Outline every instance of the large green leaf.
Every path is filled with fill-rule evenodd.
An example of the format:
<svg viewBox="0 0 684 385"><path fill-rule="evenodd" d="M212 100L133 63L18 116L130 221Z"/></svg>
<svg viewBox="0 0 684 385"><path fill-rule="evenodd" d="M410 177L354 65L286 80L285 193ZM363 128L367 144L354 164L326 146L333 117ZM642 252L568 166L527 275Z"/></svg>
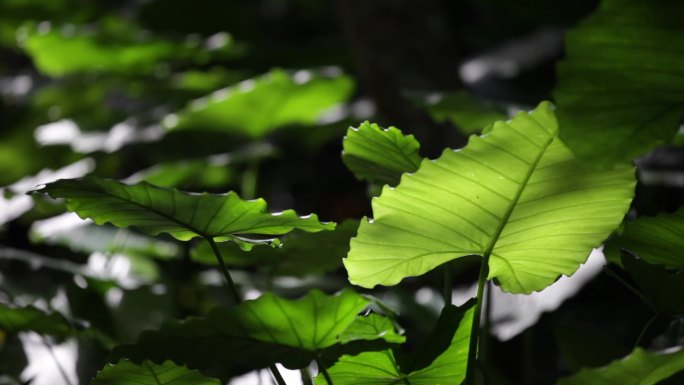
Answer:
<svg viewBox="0 0 684 385"><path fill-rule="evenodd" d="M167 233L180 240L188 240L198 236L215 239L219 241L233 240L244 246L262 241L247 238L256 235L274 235L283 234L296 229L312 232L323 230L331 230L336 226L332 223L321 223L315 215L300 217L292 210L272 214L266 212L266 202L262 199L247 201L240 199L234 191L224 195L206 194L193 194L143 183L128 185L116 181L90 177L73 180L61 180L50 184L36 192L47 194L54 198L65 198L69 210L75 212L83 218L90 218L100 225L108 222L119 227L133 226L152 235Z"/></svg>
<svg viewBox="0 0 684 385"><path fill-rule="evenodd" d="M403 172L412 172L417 170L422 159L419 154L419 144L413 135L403 135L401 131L394 127L390 127L384 130L376 124L364 122L357 128L349 128L343 142L343 161L358 179L384 184L397 185Z"/></svg>
<svg viewBox="0 0 684 385"><path fill-rule="evenodd" d="M164 125L170 130L194 129L220 131L242 135L251 138L259 138L282 126L298 124L314 124L326 110L347 100L353 88L353 81L345 75L326 75L320 72L302 71L291 75L281 70L274 70L260 77L244 81L236 85L215 92L209 96L191 102L186 109L165 118Z"/></svg>
<svg viewBox="0 0 684 385"><path fill-rule="evenodd" d="M372 287L378 284L393 285L406 277L420 275L445 262L468 255L489 256L489 279L496 279L505 291L527 293L540 290L551 284L560 274L571 275L586 259L592 248L598 246L621 221L632 199L634 188L634 169L624 164L611 170L593 170L580 163L557 137L557 124L550 103L543 103L531 113L520 113L510 122L495 122L492 130L482 137L472 136L467 146L459 151L447 150L436 160L424 160L416 174L405 174L397 188L385 187L381 196L373 201L374 220L362 220L356 239L352 239L350 252L344 263L352 283L365 287Z"/></svg>
<svg viewBox="0 0 684 385"><path fill-rule="evenodd" d="M334 385L387 385L408 383L415 385L460 384L465 377L469 346L469 339L473 313L473 303L462 308L458 308L452 305L445 308L432 334L425 345L417 353L405 358L404 363L400 363L397 352L390 350L374 352L364 352L354 356L348 355L341 357L339 361L328 370ZM328 384L323 375L319 374L315 379L316 385Z"/></svg>
<svg viewBox="0 0 684 385"><path fill-rule="evenodd" d="M566 35L566 59L558 65L559 83L555 93L562 139L580 157L596 162L608 163L641 155L657 145L671 141L677 131L684 109L684 38L684 24L680 21L684 10L684 3L678 0L645 1L635 0L604 0L596 13Z"/></svg>
<svg viewBox="0 0 684 385"><path fill-rule="evenodd" d="M241 249L231 242L219 243L218 247L226 264L236 266L256 266L278 276L303 276L328 272L335 270L341 266L343 257L349 252L349 241L356 233L358 226L358 220L346 220L337 226L334 231L328 231L311 234L291 233L282 238L282 247L270 248L264 247L256 248L248 252ZM207 242L203 242L191 252L192 259L198 262L211 265L216 265L217 261L210 246Z"/></svg>
<svg viewBox="0 0 684 385"><path fill-rule="evenodd" d="M584 369L570 377L559 380L555 385L612 385L616 384L625 385L631 384L638 385L652 385L673 375L684 370L684 350L680 350L674 353L664 354L648 352L638 347L630 355L607 366L599 368Z"/></svg>
<svg viewBox="0 0 684 385"><path fill-rule="evenodd" d="M346 290L335 296L328 296L319 291L313 291L300 300L287 300L268 293L255 300L245 302L233 308L217 307L204 318L191 318L184 322L173 321L165 324L159 331L151 331L143 333L136 344L117 348L114 355L140 361L148 358L159 363L168 359L222 378L251 369L260 368L279 362L290 368L300 368L309 364L316 354L325 354L326 350L338 348L340 344L350 344L355 341L384 340L390 342L400 341L401 337L396 334L391 323L379 323L377 319L361 319L356 315L370 303L352 290Z"/></svg>
<svg viewBox="0 0 684 385"><path fill-rule="evenodd" d="M220 380L207 377L197 371L191 370L184 367L175 365L172 361L167 361L160 365L157 365L149 361L143 361L141 365L137 365L127 360L122 360L115 364L109 364L102 369L91 383L91 385L221 385Z"/></svg>
<svg viewBox="0 0 684 385"><path fill-rule="evenodd" d="M607 253L619 258L617 249L625 249L638 256L645 261L652 264L661 264L673 268L684 269L684 207L673 213L666 213L653 217L642 217L631 223L626 224L622 234L611 239L607 246Z"/></svg>

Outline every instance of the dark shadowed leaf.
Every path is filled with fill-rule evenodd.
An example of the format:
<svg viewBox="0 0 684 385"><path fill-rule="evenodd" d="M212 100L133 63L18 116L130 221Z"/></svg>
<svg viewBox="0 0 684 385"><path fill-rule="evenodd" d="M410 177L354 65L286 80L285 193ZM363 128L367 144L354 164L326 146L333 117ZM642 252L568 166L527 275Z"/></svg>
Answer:
<svg viewBox="0 0 684 385"><path fill-rule="evenodd" d="M321 223L315 215L299 217L292 209L273 214L266 212L266 202L262 199L247 201L240 199L234 191L224 195L210 194L192 194L169 188L164 188L144 183L128 185L112 180L89 177L76 180L61 180L50 184L36 192L47 194L54 198L65 198L69 211L73 211L83 218L90 218L100 225L108 222L118 227L126 227L133 226L152 235L167 233L180 240L187 240L200 236L206 238L210 237L220 241L232 240L248 248L253 243L262 243L260 239L253 239L249 237L279 235L298 229L311 232L334 229L334 223Z"/></svg>
<svg viewBox="0 0 684 385"><path fill-rule="evenodd" d="M391 350L372 352L364 352L357 355L345 355L329 369L329 373L335 385L386 385L408 383L403 379L407 379L411 385L460 384L465 376L469 345L469 339L472 322L474 302L470 302L459 309L452 305L445 308L432 334L422 348L414 354L405 357L405 365L398 361L398 352ZM315 379L316 385L328 384L323 375L319 374Z"/></svg>
<svg viewBox="0 0 684 385"><path fill-rule="evenodd" d="M622 263L625 269L635 281L654 310L660 314L669 315L680 315L684 314L684 275L684 270L669 271L663 266L649 264L645 261L639 259L627 252L623 252L621 256Z"/></svg>
<svg viewBox="0 0 684 385"><path fill-rule="evenodd" d="M651 264L658 264L673 268L684 269L684 208L680 208L676 213L664 213L654 217L642 217L631 223L627 223L621 235L616 236L608 243L606 253L619 258L619 249L624 249L636 255L641 259Z"/></svg>
<svg viewBox="0 0 684 385"><path fill-rule="evenodd" d="M419 152L420 145L413 135L403 135L401 131L394 127L383 129L376 124L365 122L357 128L349 128L343 142L343 161L358 179L383 184L397 185L403 172L413 172L418 169L421 159Z"/></svg>
<svg viewBox="0 0 684 385"><path fill-rule="evenodd" d="M630 159L645 153L655 146L671 141L678 129L679 121L684 111L684 38L684 24L680 21L684 10L684 2L677 0L650 1L630 0L603 0L598 11L566 35L566 59L558 65L559 83L555 93L562 140L580 157L596 163L612 164L617 161Z"/></svg>
<svg viewBox="0 0 684 385"><path fill-rule="evenodd" d="M190 129L220 131L237 134L251 138L259 138L283 126L298 124L310 125L316 123L322 113L334 106L347 100L353 88L353 82L348 76L337 74L327 75L323 72L309 71L301 71L291 75L281 70L274 70L257 78L244 81L237 85L216 91L212 94L192 102L185 109L167 117L163 124L170 130L181 130Z"/></svg>
<svg viewBox="0 0 684 385"><path fill-rule="evenodd" d="M17 308L9 307L8 305L0 304L0 329L7 333L16 333L26 331L34 331L38 333L51 336L62 339L75 335L80 330L84 330L84 326L78 327L67 320L64 316L57 312L47 313L32 306Z"/></svg>
<svg viewBox="0 0 684 385"><path fill-rule="evenodd" d="M277 361L290 368L301 368L309 364L317 353L325 354L326 349L361 340L385 340L395 342L400 339L391 323L378 323L378 319L360 320L357 314L369 304L367 300L350 290L346 290L335 296L329 296L315 290L300 300L287 300L268 293L255 300L245 302L234 308L217 307L205 318L192 318L182 322L173 321L167 323L158 331L151 331L143 333L136 344L118 347L114 355L140 361L148 359L158 362L169 360L209 374L223 378L252 369L265 367Z"/></svg>
<svg viewBox="0 0 684 385"><path fill-rule="evenodd" d="M654 385L676 373L684 371L684 349L673 353L661 353L649 352L637 347L629 356L602 367L598 368L584 369L570 377L559 380L555 385L604 385L627 384Z"/></svg>
<svg viewBox="0 0 684 385"><path fill-rule="evenodd" d="M448 121L453 123L465 134L480 133L484 127L497 120L502 120L506 118L505 111L501 108L485 103L466 91L448 93L436 96L434 102L427 100L427 112L437 121Z"/></svg>
<svg viewBox="0 0 684 385"><path fill-rule="evenodd" d="M600 244L621 221L632 199L635 184L633 167L626 165L619 166L612 170L592 170L576 159L557 137L557 124L550 103L543 103L531 113L520 113L510 122L496 122L490 133L480 137L472 136L466 148L456 151L448 149L437 160L424 160L416 173L404 175L397 188L385 187L381 196L373 201L374 220L362 220L357 237L352 239L350 252L344 263L352 283L369 288L378 284L394 285L406 277L424 274L442 263L469 255L490 255L488 279L496 279L504 291L524 293L541 290L554 282L559 275L572 275L593 249Z"/></svg>
<svg viewBox="0 0 684 385"><path fill-rule="evenodd" d="M319 232L314 234L290 233L283 238L281 247L274 248L260 247L247 252L230 242L219 243L218 247L226 263L235 266L255 266L268 271L272 274L282 276L303 276L328 272L339 268L342 264L342 259L349 250L349 239L355 235L358 224L358 220L346 220L337 226L334 231ZM191 252L192 259L198 262L211 265L216 265L217 261L208 243L203 242Z"/></svg>
<svg viewBox="0 0 684 385"><path fill-rule="evenodd" d="M197 371L188 369L182 366L177 366L172 361L167 361L160 365L155 364L149 361L143 361L139 366L127 360L122 360L115 364L109 364L102 369L91 383L91 385L222 385L220 380L207 377Z"/></svg>

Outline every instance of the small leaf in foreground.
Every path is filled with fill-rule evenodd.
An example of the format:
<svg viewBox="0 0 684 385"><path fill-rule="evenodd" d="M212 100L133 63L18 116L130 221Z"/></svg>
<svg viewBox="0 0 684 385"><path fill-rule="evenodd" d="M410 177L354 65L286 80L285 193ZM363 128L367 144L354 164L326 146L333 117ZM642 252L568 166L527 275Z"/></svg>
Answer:
<svg viewBox="0 0 684 385"><path fill-rule="evenodd" d="M266 212L266 202L262 199L247 201L240 199L236 193L230 192L224 195L186 193L175 189L158 187L143 182L132 185L127 185L117 181L90 177L82 179L70 180L60 180L34 192L46 194L54 198L64 198L69 211L76 212L81 218L90 218L99 225L109 222L118 227L127 227L132 226L152 235L167 233L180 240L186 241L196 237L213 238L217 241L231 240L249 249L253 243L263 243L257 236L267 236L284 234L295 229L311 232L334 229L335 223L320 223L316 215L300 217L292 209L273 214Z"/></svg>
<svg viewBox="0 0 684 385"><path fill-rule="evenodd" d="M155 364L149 361L143 361L141 365L137 365L127 360L122 360L115 364L109 364L102 369L91 383L91 385L221 385L220 380L207 377L197 371L188 369L182 366L177 366L172 361L167 361L160 365Z"/></svg>
<svg viewBox="0 0 684 385"><path fill-rule="evenodd" d="M349 289L333 296L315 290L299 300L289 300L267 293L255 300L247 301L233 308L217 307L204 318L191 318L183 322L172 321L165 324L160 330L144 332L134 345L121 346L114 351L115 356L129 358L137 362L148 359L158 362L169 360L220 378L224 378L250 370L269 366L277 361L289 368L302 368L309 364L316 354L323 354L329 348L337 348L341 344L346 345L356 341L383 340L394 343L400 339L391 323L378 323L375 317L369 320L359 320L358 313L368 306L369 301Z"/></svg>
<svg viewBox="0 0 684 385"><path fill-rule="evenodd" d="M451 305L445 308L432 334L428 339L426 344L416 354L405 357L405 365L397 361L401 354L393 350L387 350L375 352L364 352L355 356L349 355L344 356L328 370L334 385L388 385L406 383L404 379L408 379L411 385L460 384L465 377L469 346L469 340L473 314L473 301L460 308ZM321 373L315 379L316 385L329 385Z"/></svg>
<svg viewBox="0 0 684 385"><path fill-rule="evenodd" d="M674 138L684 111L684 38L684 23L680 22L684 10L684 2L677 0L647 1L635 0L604 0L596 12L576 28L566 34L566 58L558 64L558 85L554 94L557 104L562 139L579 157L598 164L612 164L617 161L628 160L645 153L657 145L670 142Z"/></svg>
<svg viewBox="0 0 684 385"><path fill-rule="evenodd" d="M557 137L557 124L551 104L546 102L530 113L519 113L510 122L496 122L491 132L481 137L472 136L467 146L457 151L447 149L437 160L424 160L416 174L405 174L397 188L385 187L381 196L372 201L374 220L363 220L344 263L352 283L370 288L378 284L394 285L406 277L424 274L442 263L469 255L489 256L489 279L496 279L505 292L528 293L541 290L554 282L559 275L572 275L588 256L620 223L632 200L635 182L633 166L620 165L611 170L593 170L577 160Z"/></svg>
<svg viewBox="0 0 684 385"><path fill-rule="evenodd" d="M345 164L353 173L357 179L395 186L404 172L413 172L417 170L422 159L419 154L420 145L413 135L403 135L401 131L393 126L383 130L376 124L364 122L357 128L349 128L343 142L343 152L342 157Z"/></svg>
<svg viewBox="0 0 684 385"><path fill-rule="evenodd" d="M599 368L584 369L570 377L559 380L555 385L604 385L627 384L653 385L679 372L684 371L684 349L673 353L656 353L637 348L627 357L613 362L607 366Z"/></svg>

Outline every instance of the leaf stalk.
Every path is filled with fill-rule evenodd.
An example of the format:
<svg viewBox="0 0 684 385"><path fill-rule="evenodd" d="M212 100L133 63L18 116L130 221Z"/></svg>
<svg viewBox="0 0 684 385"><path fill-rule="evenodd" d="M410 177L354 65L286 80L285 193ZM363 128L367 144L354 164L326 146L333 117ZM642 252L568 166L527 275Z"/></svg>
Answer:
<svg viewBox="0 0 684 385"><path fill-rule="evenodd" d="M482 306L488 273L488 263L490 255L489 252L484 255L482 259L478 281L477 298L477 302L474 309L474 313L472 323L468 356L466 376L466 384L471 385L475 384L475 376L479 335L480 330L479 330Z"/></svg>

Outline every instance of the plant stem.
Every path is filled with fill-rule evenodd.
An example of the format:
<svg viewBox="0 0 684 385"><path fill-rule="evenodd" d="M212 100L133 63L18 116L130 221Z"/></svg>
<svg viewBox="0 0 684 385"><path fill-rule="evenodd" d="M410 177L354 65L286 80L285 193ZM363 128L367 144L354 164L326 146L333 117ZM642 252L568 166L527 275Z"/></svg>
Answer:
<svg viewBox="0 0 684 385"><path fill-rule="evenodd" d="M649 320L645 325L641 331L634 345L634 349L640 346L647 333L650 329L656 320L657 320L659 316L656 312Z"/></svg>
<svg viewBox="0 0 684 385"><path fill-rule="evenodd" d="M328 385L334 385L332 380L327 370L322 363L319 356L316 356L316 361L319 371L323 373L323 375Z"/></svg>
<svg viewBox="0 0 684 385"><path fill-rule="evenodd" d="M40 337L44 346L53 360L61 375L64 380L66 385L73 385L69 378L64 368L58 359L53 350L52 345L45 336L41 335Z"/></svg>
<svg viewBox="0 0 684 385"><path fill-rule="evenodd" d="M205 239L209 244L219 264L225 278L228 287L232 297L236 305L242 303L242 299L227 268L223 258L213 238L209 237L205 237ZM278 385L287 385L277 367L273 364L274 365L269 365L269 368L275 378Z"/></svg>
<svg viewBox="0 0 684 385"><path fill-rule="evenodd" d="M242 301L241 297L238 292L236 287L225 264L224 260L215 242L212 237L207 237L206 240L209 244L212 249L221 269L234 302L236 304L240 304Z"/></svg>
<svg viewBox="0 0 684 385"><path fill-rule="evenodd" d="M254 160L254 161L249 162L248 166L242 176L241 187L241 194L243 199L253 199L256 197L256 193L258 177L258 173L259 165L258 161Z"/></svg>
<svg viewBox="0 0 684 385"><path fill-rule="evenodd" d="M444 272L443 295L445 306L452 304L452 278L450 264L448 261L444 266Z"/></svg>
<svg viewBox="0 0 684 385"><path fill-rule="evenodd" d="M475 306L472 324L468 357L466 377L466 384L473 385L475 382L475 373L479 336L479 331L480 321L485 285L488 273L488 262L490 253L486 253L482 259L478 281L477 298L477 302Z"/></svg>

